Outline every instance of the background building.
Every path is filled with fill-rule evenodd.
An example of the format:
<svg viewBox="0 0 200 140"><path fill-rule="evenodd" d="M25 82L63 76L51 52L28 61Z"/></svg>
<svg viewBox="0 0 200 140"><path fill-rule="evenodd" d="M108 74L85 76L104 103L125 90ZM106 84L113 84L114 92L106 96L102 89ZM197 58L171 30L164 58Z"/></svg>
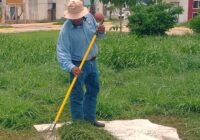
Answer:
<svg viewBox="0 0 200 140"><path fill-rule="evenodd" d="M181 22L186 22L190 20L196 15L197 15L198 11L199 9L200 11L200 0L166 0L167 2L183 7L184 10L182 15L181 13L178 18L178 21Z"/></svg>
<svg viewBox="0 0 200 140"><path fill-rule="evenodd" d="M41 21L55 21L55 20L63 18L65 9L66 9L66 5L69 0L0 0L0 23L27 23ZM96 2L96 6L97 12L103 12L103 4L97 1ZM89 0L85 0L88 4Z"/></svg>

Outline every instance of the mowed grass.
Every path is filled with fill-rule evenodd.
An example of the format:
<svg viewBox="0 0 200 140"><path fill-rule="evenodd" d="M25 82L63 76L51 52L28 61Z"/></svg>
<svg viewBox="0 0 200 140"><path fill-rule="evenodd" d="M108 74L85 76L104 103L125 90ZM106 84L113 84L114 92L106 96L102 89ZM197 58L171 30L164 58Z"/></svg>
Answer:
<svg viewBox="0 0 200 140"><path fill-rule="evenodd" d="M200 136L200 79L200 35L173 36L153 37L138 37L126 34L108 33L104 40L98 40L100 50L98 58L101 88L97 109L97 117L101 120L105 120L146 118L159 124L175 127L183 140L198 140ZM69 75L61 70L56 59L56 43L58 35L58 31L51 31L49 32L41 32L10 34L0 34L0 41L0 130L3 131L25 131L33 131L32 125L40 123L48 123L52 122L62 101L69 84ZM69 133L74 136L76 128L80 128L80 132L79 139L85 139L85 136L90 138L99 137L95 130L89 135L88 131L92 131L90 127L86 124L82 124L86 130L82 128L80 124L76 124ZM69 105L67 106L60 121L70 121ZM103 135L107 139L116 139L102 130ZM71 137L67 135L62 135L63 139ZM65 133L66 127L62 130L61 134Z"/></svg>
<svg viewBox="0 0 200 140"><path fill-rule="evenodd" d="M14 27L10 26L5 25L7 26L0 25L0 29L8 28L12 28Z"/></svg>

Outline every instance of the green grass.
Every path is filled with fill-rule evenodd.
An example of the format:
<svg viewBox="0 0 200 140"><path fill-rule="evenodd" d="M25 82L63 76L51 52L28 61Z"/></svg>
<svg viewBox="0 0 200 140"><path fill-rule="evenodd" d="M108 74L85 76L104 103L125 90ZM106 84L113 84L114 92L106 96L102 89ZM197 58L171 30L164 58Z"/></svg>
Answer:
<svg viewBox="0 0 200 140"><path fill-rule="evenodd" d="M96 128L89 124L90 123L84 122L76 122L71 125L67 125L62 128L60 132L61 138L63 140L115 140L117 139L112 136L107 132L105 130Z"/></svg>
<svg viewBox="0 0 200 140"><path fill-rule="evenodd" d="M9 28L14 28L11 26L6 26L0 25L0 29Z"/></svg>
<svg viewBox="0 0 200 140"><path fill-rule="evenodd" d="M100 74L101 91L98 102L97 111L97 115L98 119L105 120L145 118L155 122L164 125L172 126L177 128L180 135L183 140L198 140L200 136L200 93L199 95L200 87L200 45L199 43L200 35L173 36L153 37L139 37L126 34L108 33L106 39L97 41L100 47L100 51L98 59ZM41 32L10 34L0 34L0 108L0 131L18 132L29 131L33 132L32 124L49 123L53 121L54 117L67 89L69 81L69 75L65 72L61 71L56 60L56 43L58 35L57 31ZM71 138L72 135L76 135L79 139L92 138L98 138L100 133L107 139L115 139L103 130L99 132L88 124L78 125L64 127L61 131L63 139ZM69 107L67 106L62 116L61 121L70 121ZM68 127L73 129L67 134ZM77 128L81 129L76 133Z"/></svg>
<svg viewBox="0 0 200 140"><path fill-rule="evenodd" d="M187 22L182 23L178 23L174 26L179 27L185 27L192 28L190 26L190 22L189 21Z"/></svg>

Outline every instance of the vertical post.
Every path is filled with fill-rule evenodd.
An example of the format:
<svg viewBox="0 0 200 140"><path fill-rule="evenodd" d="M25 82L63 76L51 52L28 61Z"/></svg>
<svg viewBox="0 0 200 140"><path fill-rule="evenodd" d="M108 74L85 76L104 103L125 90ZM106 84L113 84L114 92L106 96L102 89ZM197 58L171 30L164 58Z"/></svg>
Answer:
<svg viewBox="0 0 200 140"><path fill-rule="evenodd" d="M121 4L120 9L120 32L122 32L122 24L123 20L122 13L122 8L123 6Z"/></svg>
<svg viewBox="0 0 200 140"><path fill-rule="evenodd" d="M95 0L89 0L91 1L90 12L93 16L95 15L96 11L96 9Z"/></svg>
<svg viewBox="0 0 200 140"><path fill-rule="evenodd" d="M15 22L17 25L18 21L18 8L16 3L15 5Z"/></svg>

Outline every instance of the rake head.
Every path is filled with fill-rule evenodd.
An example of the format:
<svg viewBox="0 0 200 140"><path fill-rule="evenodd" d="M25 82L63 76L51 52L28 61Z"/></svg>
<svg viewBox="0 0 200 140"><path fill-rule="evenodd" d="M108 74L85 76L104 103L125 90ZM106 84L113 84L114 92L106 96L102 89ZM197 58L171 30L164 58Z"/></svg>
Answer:
<svg viewBox="0 0 200 140"><path fill-rule="evenodd" d="M59 139L56 133L56 129L57 129L61 127L66 124L67 125L71 124L71 122L65 122L67 123L63 123L55 124L57 123L48 124L44 124L34 125L34 127L37 131L41 133L45 140L57 140Z"/></svg>

